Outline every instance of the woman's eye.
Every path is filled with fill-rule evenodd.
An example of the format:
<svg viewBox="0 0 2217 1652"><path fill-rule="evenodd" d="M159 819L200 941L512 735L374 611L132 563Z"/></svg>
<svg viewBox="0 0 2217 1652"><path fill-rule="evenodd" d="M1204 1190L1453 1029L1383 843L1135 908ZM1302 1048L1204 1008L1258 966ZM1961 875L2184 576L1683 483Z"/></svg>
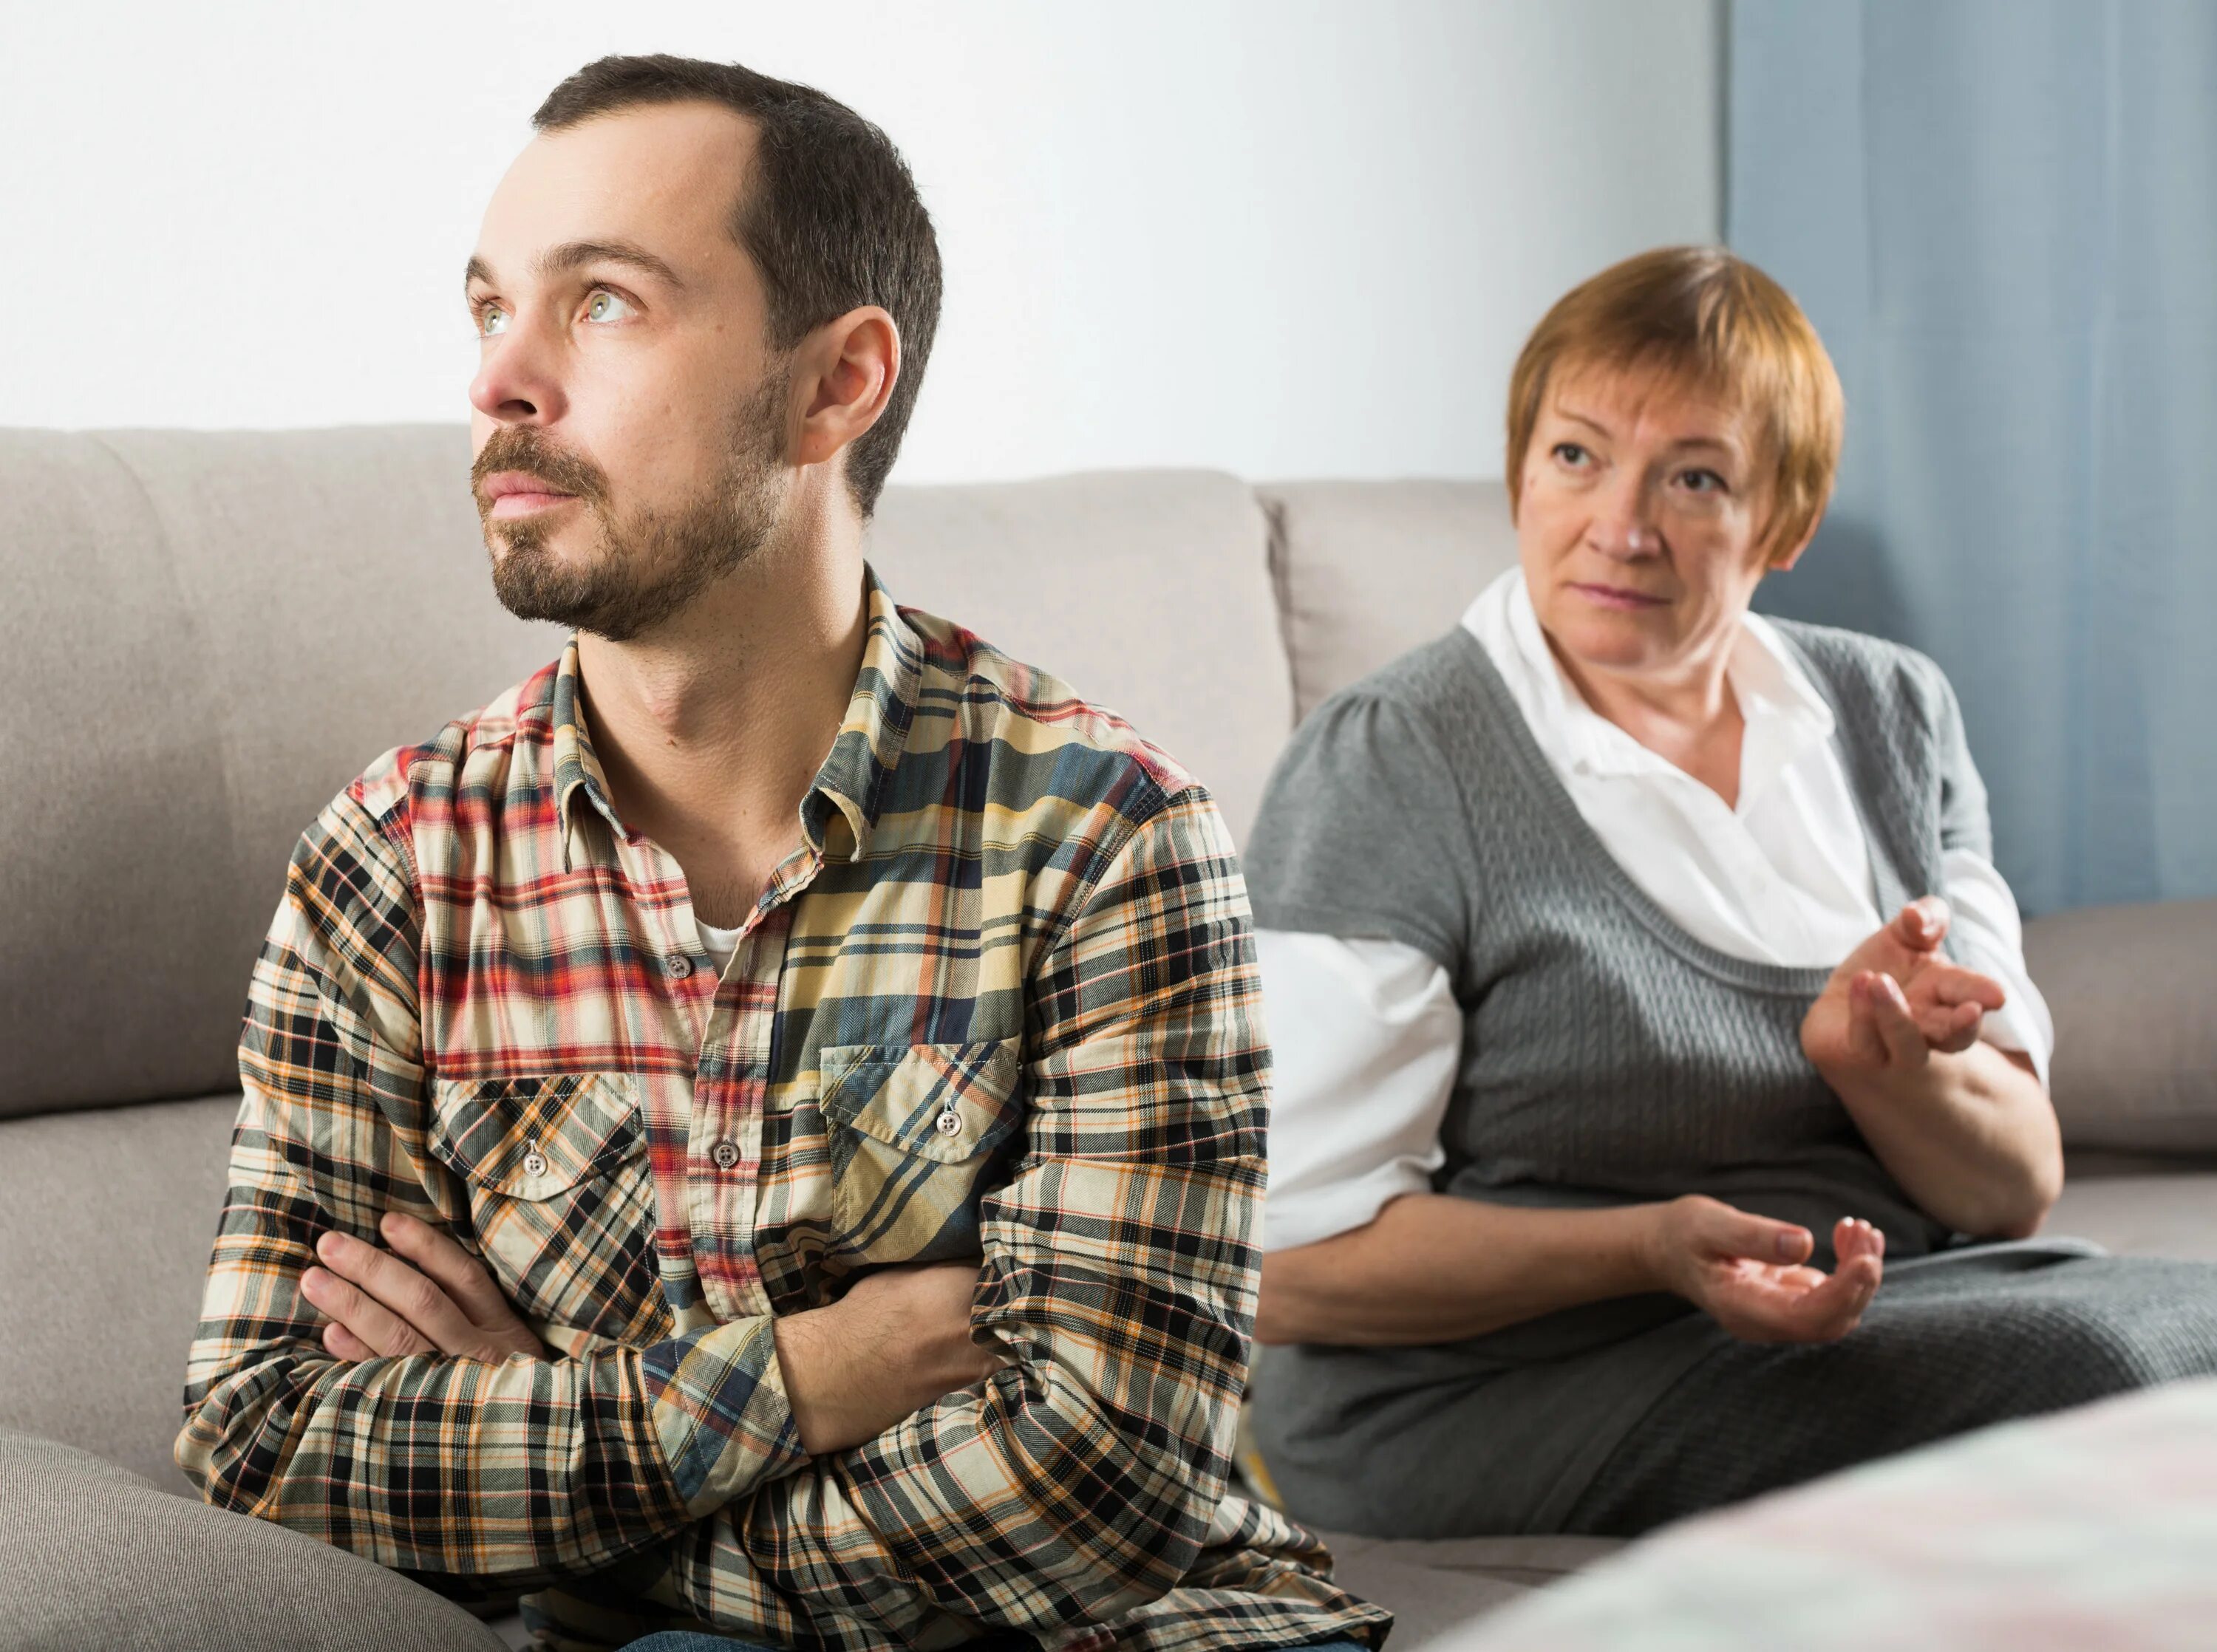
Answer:
<svg viewBox="0 0 2217 1652"><path fill-rule="evenodd" d="M1723 492L1727 490L1723 478L1714 471L1707 469L1695 469L1682 473L1681 480L1689 491L1705 494Z"/></svg>
<svg viewBox="0 0 2217 1652"><path fill-rule="evenodd" d="M623 315L631 313L631 307L626 299L606 289L596 290L589 305L587 313L590 317L596 321L621 319Z"/></svg>
<svg viewBox="0 0 2217 1652"><path fill-rule="evenodd" d="M1563 463L1575 467L1583 464L1590 456L1581 445L1572 442L1562 442L1555 445L1553 450L1553 455Z"/></svg>

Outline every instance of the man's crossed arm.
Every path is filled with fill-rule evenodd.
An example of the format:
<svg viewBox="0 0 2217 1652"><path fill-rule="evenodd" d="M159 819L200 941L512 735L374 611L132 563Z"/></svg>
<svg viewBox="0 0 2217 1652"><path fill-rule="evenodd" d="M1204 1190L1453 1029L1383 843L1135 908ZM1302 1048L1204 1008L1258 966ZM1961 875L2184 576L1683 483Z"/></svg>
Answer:
<svg viewBox="0 0 2217 1652"><path fill-rule="evenodd" d="M976 1262L888 1267L863 1276L839 1299L824 1307L775 1318L771 1330L803 1451L813 1457L859 1446L947 1395L979 1382L1009 1363L1008 1356L976 1339L970 1310L981 1277ZM434 1354L496 1364L515 1356L537 1360L554 1358L479 1261L440 1229L406 1213L392 1212L380 1224L389 1251L332 1230L315 1247L322 1266L306 1270L302 1291L330 1320L321 1333L324 1347L343 1361Z"/></svg>
<svg viewBox="0 0 2217 1652"><path fill-rule="evenodd" d="M985 1196L971 1323L1009 1355L983 1379L949 1390L918 1361L907 1395L883 1389L843 1411L834 1374L875 1338L909 1336L931 1284L893 1274L816 1315L737 1320L656 1344L550 1359L494 1344L500 1363L438 1351L337 1359L303 1284L330 1228L366 1239L399 1202L423 1203L424 1151L414 910L405 848L350 795L337 800L304 840L250 993L232 1186L191 1364L179 1462L210 1497L412 1571L515 1580L588 1572L648 1547L668 1554L676 1591L704 1618L788 1639L843 1615L906 1639L936 1612L1042 1629L1110 1617L1164 1593L1190 1569L1224 1489L1252 1312L1268 1058L1257 1014L1244 888L1215 808L1197 789L1168 799L1105 858L1079 909L1034 972L1028 1037L1028 1147L1013 1180ZM463 1284L449 1302L481 1334L490 1309Z"/></svg>

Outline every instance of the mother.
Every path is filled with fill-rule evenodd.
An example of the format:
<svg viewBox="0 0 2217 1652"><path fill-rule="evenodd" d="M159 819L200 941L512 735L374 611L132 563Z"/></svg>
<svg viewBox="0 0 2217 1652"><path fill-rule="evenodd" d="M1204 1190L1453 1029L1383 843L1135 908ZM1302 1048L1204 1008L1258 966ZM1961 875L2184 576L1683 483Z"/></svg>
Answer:
<svg viewBox="0 0 2217 1652"><path fill-rule="evenodd" d="M1303 724L1278 766L1246 859L1278 1071L1251 1425L1263 1465L1292 1513L1330 1528L1412 1538L1543 1531L1621 1534L1965 1428L2217 1366L2217 1267L2107 1257L2083 1242L2030 1240L2061 1187L2060 1136L2044 1085L2051 1024L2022 964L2016 904L1993 865L1985 798L1949 685L1931 660L1880 639L1751 614L1757 583L1804 553L1828 500L1843 424L1839 384L1814 330L1775 281L1720 249L1652 251L1604 271L1559 301L1528 341L1510 381L1507 471L1521 564L1483 592L1453 632L1331 699Z"/></svg>

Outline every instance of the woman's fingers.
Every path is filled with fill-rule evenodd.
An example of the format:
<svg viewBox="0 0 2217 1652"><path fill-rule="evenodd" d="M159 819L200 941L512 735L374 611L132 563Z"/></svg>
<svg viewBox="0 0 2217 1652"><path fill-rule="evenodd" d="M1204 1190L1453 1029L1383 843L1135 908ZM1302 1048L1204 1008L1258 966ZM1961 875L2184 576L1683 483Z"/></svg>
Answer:
<svg viewBox="0 0 2217 1652"><path fill-rule="evenodd" d="M1761 1267L1743 1261L1720 1283L1714 1316L1732 1335L1751 1341L1812 1342L1835 1341L1855 1329L1881 1283L1884 1235L1867 1222L1843 1217L1834 1230L1835 1269L1830 1275L1803 1267Z"/></svg>
<svg viewBox="0 0 2217 1652"><path fill-rule="evenodd" d="M1864 971L1850 982L1848 1042L1857 1060L1868 1067L1887 1065L1891 1055L1876 1019L1876 972Z"/></svg>
<svg viewBox="0 0 2217 1652"><path fill-rule="evenodd" d="M1907 1069L1923 1066L1930 1054L1929 1046L1915 1019L1907 999L1899 983L1891 975L1878 973L1867 990L1871 1018L1884 1049L1887 1063Z"/></svg>
<svg viewBox="0 0 2217 1652"><path fill-rule="evenodd" d="M1743 1258L1766 1264L1800 1263L1813 1251L1813 1235L1800 1226L1745 1212L1716 1201L1708 1201L1701 1208L1693 1242L1704 1255L1717 1258Z"/></svg>
<svg viewBox="0 0 2217 1652"><path fill-rule="evenodd" d="M1950 1008L1973 1003L1986 1013L1997 1012L2007 1003L2007 991L1999 981L1979 971L1951 964L1936 964L1929 967L1918 982L1920 993L1927 993L1939 1005Z"/></svg>
<svg viewBox="0 0 2217 1652"><path fill-rule="evenodd" d="M394 1251L409 1261L444 1291L474 1324L484 1328L503 1328L519 1322L519 1316L481 1264L448 1235L417 1218L398 1211L387 1214L380 1224L381 1233Z"/></svg>
<svg viewBox="0 0 2217 1652"><path fill-rule="evenodd" d="M1973 1003L1957 1006L1936 1021L1919 1022L1924 1031L1927 1044L1936 1052L1949 1054L1959 1053L1978 1040L1985 1012Z"/></svg>
<svg viewBox="0 0 2217 1652"><path fill-rule="evenodd" d="M1824 1283L1804 1294L1790 1309L1800 1341L1825 1341L1837 1340L1855 1329L1877 1290L1880 1275L1876 1257L1865 1254L1839 1264Z"/></svg>
<svg viewBox="0 0 2217 1652"><path fill-rule="evenodd" d="M1946 900L1936 896L1927 896L1905 904L1898 914L1891 928L1895 940L1913 952L1929 952L1939 946L1948 930L1952 917Z"/></svg>

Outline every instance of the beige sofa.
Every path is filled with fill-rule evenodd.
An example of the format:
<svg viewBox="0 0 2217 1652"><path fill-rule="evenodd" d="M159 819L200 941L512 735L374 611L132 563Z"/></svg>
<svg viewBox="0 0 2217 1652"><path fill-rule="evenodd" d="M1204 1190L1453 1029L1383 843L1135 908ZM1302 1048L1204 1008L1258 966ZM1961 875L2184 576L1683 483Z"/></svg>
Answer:
<svg viewBox="0 0 2217 1652"><path fill-rule="evenodd" d="M460 427L392 427L279 434L0 431L0 693L6 728L0 791L0 1425L93 1452L172 1492L188 1490L170 1461L183 1359L220 1199L236 1092L233 1047L246 980L296 835L330 795L385 748L426 736L553 656L558 635L508 617L491 597ZM874 560L900 600L950 616L1120 711L1213 786L1236 835L1246 831L1275 753L1297 719L1334 688L1454 624L1472 593L1514 554L1499 485L1435 482L1251 484L1222 473L1150 472L888 491L874 533ZM2027 944L2060 1022L2055 1088L2074 1153L2073 1180L2051 1225L2132 1251L2217 1258L2217 901L2071 914L2034 922ZM1596 1544L1539 1538L1402 1544L1339 1541L1345 1580L1402 1612L1395 1652L1446 1639L1489 1606L1590 1556Z"/></svg>

